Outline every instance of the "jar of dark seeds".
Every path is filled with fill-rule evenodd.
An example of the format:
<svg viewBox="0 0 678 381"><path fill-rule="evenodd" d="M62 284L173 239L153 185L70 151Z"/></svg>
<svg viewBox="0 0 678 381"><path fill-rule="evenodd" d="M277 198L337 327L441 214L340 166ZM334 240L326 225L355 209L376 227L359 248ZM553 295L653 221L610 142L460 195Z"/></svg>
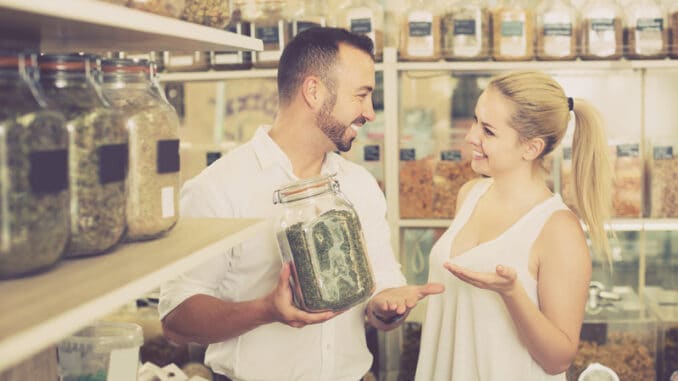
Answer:
<svg viewBox="0 0 678 381"><path fill-rule="evenodd" d="M35 82L35 56L0 52L0 279L20 276L48 268L58 262L61 257L68 238L69 204L68 181L68 136L65 120L62 114L46 105Z"/></svg>
<svg viewBox="0 0 678 381"><path fill-rule="evenodd" d="M277 221L276 235L283 262L290 262L292 266L291 284L295 301L299 308L311 312L344 310L363 302L371 295L374 289L374 281L367 254L360 222L356 212L351 204L340 191L338 182L331 176L319 176L319 177L298 181L274 191L274 202L280 205L280 214Z"/></svg>
<svg viewBox="0 0 678 381"><path fill-rule="evenodd" d="M128 150L128 135L122 114L111 108L102 96L100 88L95 79L97 73L94 69L97 61L90 56L68 55L44 55L39 58L40 82L47 98L65 115L69 132L69 145L68 166L70 194L70 239L65 256L80 256L105 252L119 242L125 230L125 180L127 172Z"/></svg>
<svg viewBox="0 0 678 381"><path fill-rule="evenodd" d="M178 217L179 174L179 119L174 109L154 90L151 78L151 67L147 61L135 61L127 59L108 59L102 61L103 80L102 85L104 96L113 106L124 114L129 135L129 167L127 179L127 200L126 213L127 229L126 238L130 241L142 240L155 238L170 230L176 224Z"/></svg>

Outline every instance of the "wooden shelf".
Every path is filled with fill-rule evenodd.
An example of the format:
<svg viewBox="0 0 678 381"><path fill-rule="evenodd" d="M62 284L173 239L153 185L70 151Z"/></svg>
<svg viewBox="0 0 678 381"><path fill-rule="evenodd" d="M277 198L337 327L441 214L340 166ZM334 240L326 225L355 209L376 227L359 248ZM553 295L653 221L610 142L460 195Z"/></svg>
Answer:
<svg viewBox="0 0 678 381"><path fill-rule="evenodd" d="M261 232L265 221L250 219L197 219L183 218L166 237L151 241L121 245L111 253L93 257L64 260L55 268L42 274L14 280L0 281L0 310L2 314L0 321L0 372L50 346L94 320L111 312L115 309L153 289L163 282L223 252L225 248L231 247Z"/></svg>
<svg viewBox="0 0 678 381"><path fill-rule="evenodd" d="M222 51L245 50L263 50L263 45L261 40L217 29L95 0L0 0L0 29L2 36L0 47L14 47L38 49L43 52L77 52L84 51L97 53L109 51L146 52L163 50L192 52L213 50Z"/></svg>

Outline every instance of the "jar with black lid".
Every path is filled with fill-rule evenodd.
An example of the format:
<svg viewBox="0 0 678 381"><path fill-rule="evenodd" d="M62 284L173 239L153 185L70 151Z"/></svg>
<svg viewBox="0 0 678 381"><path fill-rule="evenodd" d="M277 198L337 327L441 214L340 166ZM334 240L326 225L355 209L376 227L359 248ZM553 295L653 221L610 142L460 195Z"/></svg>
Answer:
<svg viewBox="0 0 678 381"><path fill-rule="evenodd" d="M274 192L274 203L280 205L280 212L276 225L276 235L283 262L290 263L292 268L290 280L295 302L301 309L312 312L345 310L367 300L374 290L375 285L360 222L356 211L340 190L338 181L332 176L319 176L313 178L296 181L279 189Z"/></svg>
<svg viewBox="0 0 678 381"><path fill-rule="evenodd" d="M98 74L98 60L93 56L71 55L44 55L39 57L40 82L48 102L52 102L66 117L69 134L69 155L70 219L70 237L65 256L72 257L102 253L110 249L121 240L125 229L125 182L128 158L128 135L122 114L112 109L102 96L100 87L95 78Z"/></svg>
<svg viewBox="0 0 678 381"><path fill-rule="evenodd" d="M129 167L127 176L126 237L127 241L135 241L155 238L169 231L178 221L179 171L179 120L174 108L155 90L151 75L151 67L148 61L135 61L127 59L104 59L102 63L102 88L104 96L112 105L124 115L129 138Z"/></svg>
<svg viewBox="0 0 678 381"><path fill-rule="evenodd" d="M35 55L0 52L0 279L22 276L49 268L61 259L69 234L68 149L68 133L63 115L47 105L35 81L37 76Z"/></svg>

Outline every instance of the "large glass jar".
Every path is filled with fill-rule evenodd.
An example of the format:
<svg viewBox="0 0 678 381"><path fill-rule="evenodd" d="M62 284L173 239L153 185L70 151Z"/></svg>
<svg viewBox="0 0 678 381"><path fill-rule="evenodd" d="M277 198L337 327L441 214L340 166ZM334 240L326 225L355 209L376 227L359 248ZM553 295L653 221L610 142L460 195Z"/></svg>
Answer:
<svg viewBox="0 0 678 381"><path fill-rule="evenodd" d="M125 229L125 180L127 171L128 151L128 135L122 114L112 109L104 99L99 86L95 81L91 67L95 64L89 57L76 55L46 55L39 57L40 81L48 101L52 103L65 115L70 136L69 147L70 229L70 238L65 256L78 256L101 253L111 248L120 241Z"/></svg>
<svg viewBox="0 0 678 381"><path fill-rule="evenodd" d="M432 217L437 218L454 218L456 211L456 205L458 192L463 185L470 180L478 176L471 167L471 161L472 153L464 139L466 133L466 129L452 129L449 135L449 140L443 149L440 150L438 160L435 164L435 168L432 181L433 185L432 196Z"/></svg>
<svg viewBox="0 0 678 381"><path fill-rule="evenodd" d="M125 3L129 7L164 16L179 18L186 4L186 0L130 0Z"/></svg>
<svg viewBox="0 0 678 381"><path fill-rule="evenodd" d="M678 141L675 137L655 138L649 152L650 159L648 168L650 205L650 216L653 218L674 218L678 217L678 177L675 176L678 171Z"/></svg>
<svg viewBox="0 0 678 381"><path fill-rule="evenodd" d="M344 2L339 8L336 26L345 28L354 33L366 35L371 38L374 44L374 51L375 59L381 60L384 46L384 12L383 8L379 2L372 0L350 0Z"/></svg>
<svg viewBox="0 0 678 381"><path fill-rule="evenodd" d="M32 78L35 72L35 57L0 52L0 279L24 275L44 269L58 262L61 257L69 235L68 188L68 133L63 115L47 107Z"/></svg>
<svg viewBox="0 0 678 381"><path fill-rule="evenodd" d="M490 40L490 17L488 8L483 0L465 1L461 0L455 2L445 11L441 21L441 48L443 58L447 60L478 60L489 58Z"/></svg>
<svg viewBox="0 0 678 381"><path fill-rule="evenodd" d="M327 25L326 14L324 8L325 2L318 0L297 0L297 6L289 15L290 38L292 38L301 32L312 27L323 27Z"/></svg>
<svg viewBox="0 0 678 381"><path fill-rule="evenodd" d="M568 60L575 59L577 55L577 39L579 27L576 10L571 4L569 0L549 0L541 3L537 13L537 40L536 55L538 59L547 60Z"/></svg>
<svg viewBox="0 0 678 381"><path fill-rule="evenodd" d="M126 240L133 241L155 238L170 230L176 224L178 217L179 175L179 119L173 108L153 89L148 62L119 59L102 60L103 81L102 89L106 99L126 116L126 124L129 135L129 166L127 178L127 196L126 217L127 225Z"/></svg>
<svg viewBox="0 0 678 381"><path fill-rule="evenodd" d="M641 217L642 209L642 190L643 166L642 159L640 155L640 145L633 140L615 142L610 148L614 166L614 190L612 195L613 209L612 217L629 218L634 218Z"/></svg>
<svg viewBox="0 0 678 381"><path fill-rule="evenodd" d="M368 258L361 226L358 216L352 205L341 192L337 180L332 176L321 176L298 181L274 191L274 202L281 207L276 230L277 239L283 261L292 263L291 282L295 301L300 308L312 312L345 310L366 300L372 293L375 287L371 268Z"/></svg>
<svg viewBox="0 0 678 381"><path fill-rule="evenodd" d="M504 0L492 11L493 29L493 59L500 61L520 61L531 60L534 56L534 18L533 11L525 4L524 0Z"/></svg>
<svg viewBox="0 0 678 381"><path fill-rule="evenodd" d="M626 13L626 27L625 31L627 50L627 57L635 59L653 59L666 57L669 43L668 26L664 10L658 2L654 0L641 0L631 2Z"/></svg>
<svg viewBox="0 0 678 381"><path fill-rule="evenodd" d="M423 0L414 0L404 15L401 29L401 34L399 56L401 60L418 61L434 61L440 59L440 16L439 11L434 2Z"/></svg>
<svg viewBox="0 0 678 381"><path fill-rule="evenodd" d="M181 19L191 22L217 28L224 28L229 22L231 12L229 0L185 0L185 6L181 15Z"/></svg>
<svg viewBox="0 0 678 381"><path fill-rule="evenodd" d="M581 13L581 53L580 55L582 59L618 59L622 57L623 51L623 31L622 12L616 0L589 0L583 7Z"/></svg>
<svg viewBox="0 0 678 381"><path fill-rule="evenodd" d="M670 56L673 58L678 58L678 1L674 1L670 7L668 12L669 22L669 28L671 31L671 43Z"/></svg>
<svg viewBox="0 0 678 381"><path fill-rule="evenodd" d="M285 1L277 0L258 0L256 12L252 19L252 25L251 29L252 37L261 39L263 43L263 51L253 53L253 66L259 68L276 68L283 50L289 41L289 29L284 13Z"/></svg>
<svg viewBox="0 0 678 381"><path fill-rule="evenodd" d="M239 50L238 51L222 52L211 51L209 58L210 68L217 70L244 70L252 68L252 52ZM244 5L242 1L238 1L234 3L234 8L232 13L230 22L225 29L228 31L236 34L250 36L251 32L251 25L250 21L245 19L243 9Z"/></svg>

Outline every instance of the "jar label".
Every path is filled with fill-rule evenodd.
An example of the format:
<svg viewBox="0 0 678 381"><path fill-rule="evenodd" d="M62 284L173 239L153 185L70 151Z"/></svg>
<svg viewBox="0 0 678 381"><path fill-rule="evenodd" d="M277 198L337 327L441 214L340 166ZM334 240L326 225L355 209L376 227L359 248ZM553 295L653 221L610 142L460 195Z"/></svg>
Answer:
<svg viewBox="0 0 678 381"><path fill-rule="evenodd" d="M380 159L380 146L378 145L367 145L365 146L364 147L364 161L379 161Z"/></svg>
<svg viewBox="0 0 678 381"><path fill-rule="evenodd" d="M32 192L37 194L44 193L49 194L59 192L68 189L68 151L64 149L62 150L38 151L31 152L29 156L30 165L29 180L31 186Z"/></svg>
<svg viewBox="0 0 678 381"><path fill-rule="evenodd" d="M414 148L411 148L407 149L400 149L400 160L403 161L412 161L416 160L416 153Z"/></svg>
<svg viewBox="0 0 678 381"><path fill-rule="evenodd" d="M588 48L591 53L600 56L607 56L615 54L616 50L617 50L616 39L615 19L611 18L596 18L590 20L590 29L588 32Z"/></svg>
<svg viewBox="0 0 678 381"><path fill-rule="evenodd" d="M106 184L114 182L124 181L126 176L128 164L128 145L126 144L103 145L97 149L99 165L99 180L101 184Z"/></svg>
<svg viewBox="0 0 678 381"><path fill-rule="evenodd" d="M519 37L523 36L524 32L524 25L523 21L502 21L501 26L501 35L504 37Z"/></svg>
<svg viewBox="0 0 678 381"><path fill-rule="evenodd" d="M476 34L476 19L458 19L454 21L454 28L453 32L456 37L458 35L473 36Z"/></svg>
<svg viewBox="0 0 678 381"><path fill-rule="evenodd" d="M621 144L616 146L617 153L617 157L638 157L639 155L639 144Z"/></svg>
<svg viewBox="0 0 678 381"><path fill-rule="evenodd" d="M279 35L279 29L277 25L270 27L256 27L256 32L255 37L262 40L263 44L274 44L279 45L280 38Z"/></svg>
<svg viewBox="0 0 678 381"><path fill-rule="evenodd" d="M645 32L663 32L663 19L659 18L638 18L637 21L637 25L636 27L638 31Z"/></svg>
<svg viewBox="0 0 678 381"><path fill-rule="evenodd" d="M161 140L157 142L157 171L159 174L179 172L180 168L179 139L173 139L171 140Z"/></svg>
<svg viewBox="0 0 678 381"><path fill-rule="evenodd" d="M615 30L614 25L614 19L603 19L598 18L594 19L591 19L591 30L595 32L600 32L613 31Z"/></svg>
<svg viewBox="0 0 678 381"><path fill-rule="evenodd" d="M462 160L462 156L461 151L457 150L448 150L446 151L441 151L440 154L440 160L443 161L452 161L457 162Z"/></svg>
<svg viewBox="0 0 678 381"><path fill-rule="evenodd" d="M359 34L366 34L372 32L372 18L356 18L350 20L350 28L351 32Z"/></svg>
<svg viewBox="0 0 678 381"><path fill-rule="evenodd" d="M653 158L656 160L664 160L673 159L673 146L659 146L653 148Z"/></svg>
<svg viewBox="0 0 678 381"><path fill-rule="evenodd" d="M174 187L170 186L171 187L163 187L161 190L161 200L162 218L171 218L175 216L174 198L175 192Z"/></svg>
<svg viewBox="0 0 678 381"><path fill-rule="evenodd" d="M544 25L544 36L566 36L568 37L572 35L572 23L550 23Z"/></svg>
<svg viewBox="0 0 678 381"><path fill-rule="evenodd" d="M431 36L432 32L432 22L426 22L416 21L414 22L409 22L409 33L410 37L426 37Z"/></svg>
<svg viewBox="0 0 678 381"><path fill-rule="evenodd" d="M214 151L212 152L207 152L206 155L206 166L208 166L220 158L221 158L222 154L221 152Z"/></svg>

